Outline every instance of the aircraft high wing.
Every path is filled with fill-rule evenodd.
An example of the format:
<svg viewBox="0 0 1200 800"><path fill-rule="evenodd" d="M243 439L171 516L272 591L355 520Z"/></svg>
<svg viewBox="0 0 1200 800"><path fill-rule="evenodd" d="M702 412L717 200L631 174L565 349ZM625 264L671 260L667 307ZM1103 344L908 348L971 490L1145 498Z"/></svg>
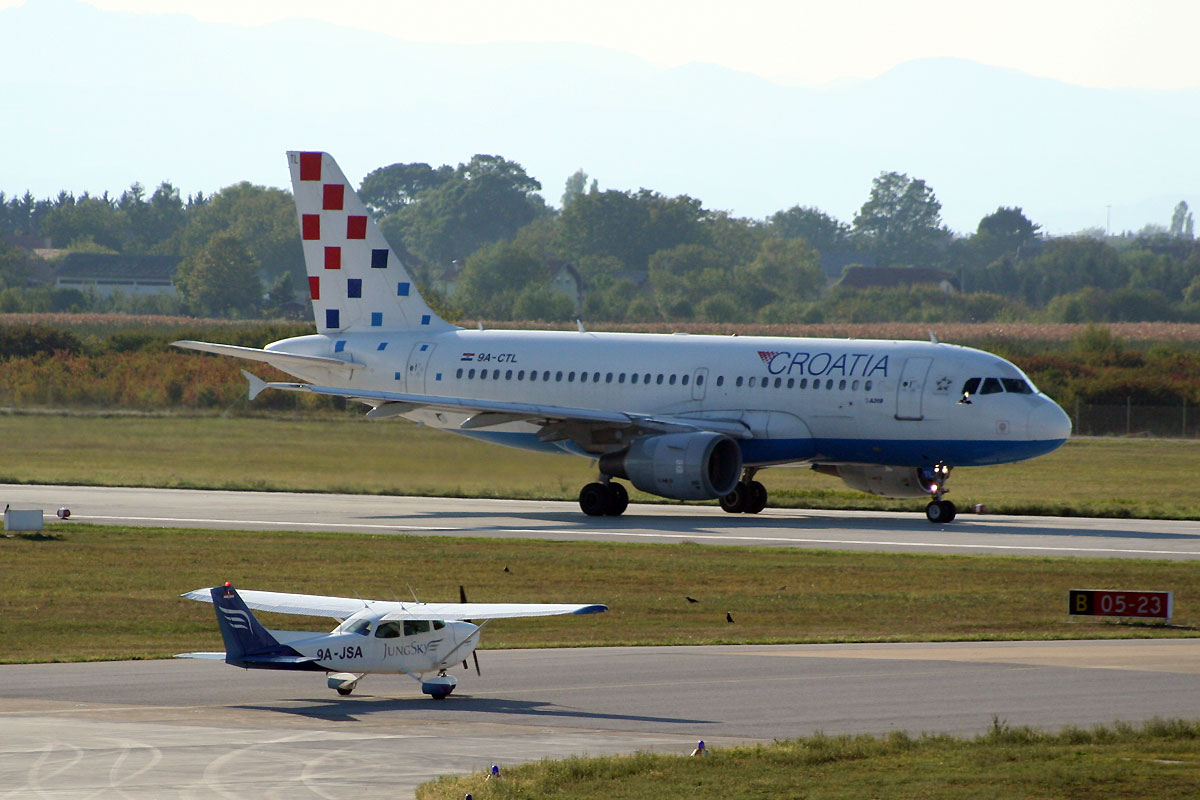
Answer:
<svg viewBox="0 0 1200 800"><path fill-rule="evenodd" d="M226 663L244 668L319 671L330 673L327 685L348 696L365 673L404 673L421 682L422 691L438 700L450 695L458 682L445 669L473 654L483 625L467 621L557 615L585 615L607 611L605 604L469 603L412 603L250 590L240 592L227 582L224 586L189 591L181 597L213 604L226 649L224 653L183 653L176 657L212 659L222 658ZM265 629L250 609L286 614L333 617L340 623L330 634Z"/></svg>

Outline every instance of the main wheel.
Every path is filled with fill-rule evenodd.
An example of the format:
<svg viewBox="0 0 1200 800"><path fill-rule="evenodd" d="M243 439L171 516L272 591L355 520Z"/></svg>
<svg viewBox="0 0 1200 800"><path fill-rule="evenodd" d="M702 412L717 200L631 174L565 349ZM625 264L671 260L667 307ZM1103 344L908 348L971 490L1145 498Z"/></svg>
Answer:
<svg viewBox="0 0 1200 800"><path fill-rule="evenodd" d="M612 499L612 495L607 486L599 482L593 482L584 486L579 495L579 504L583 512L590 516L598 516L605 515L610 507Z"/></svg>
<svg viewBox="0 0 1200 800"><path fill-rule="evenodd" d="M629 503L628 493L623 485L615 482L610 482L607 486L610 496L608 509L605 513L610 516L619 516L623 514L627 508Z"/></svg>
<svg viewBox="0 0 1200 800"><path fill-rule="evenodd" d="M748 490L748 495L746 505L744 509L744 513L755 514L760 513L766 506L768 497L768 493L764 485L757 481L751 481L747 484Z"/></svg>
<svg viewBox="0 0 1200 800"><path fill-rule="evenodd" d="M739 481L734 488L732 492L719 498L719 502L722 509L728 513L743 513L746 509L749 492L746 482Z"/></svg>
<svg viewBox="0 0 1200 800"><path fill-rule="evenodd" d="M946 500L933 501L928 504L926 508L926 516L929 521L936 524L947 523L953 520L956 515L956 507L953 502Z"/></svg>

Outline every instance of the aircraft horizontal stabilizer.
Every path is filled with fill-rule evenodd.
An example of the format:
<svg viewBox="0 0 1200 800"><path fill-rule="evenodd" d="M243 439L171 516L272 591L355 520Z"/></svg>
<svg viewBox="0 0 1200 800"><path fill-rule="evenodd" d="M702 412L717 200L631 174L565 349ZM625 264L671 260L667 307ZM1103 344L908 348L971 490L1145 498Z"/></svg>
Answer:
<svg viewBox="0 0 1200 800"><path fill-rule="evenodd" d="M287 368L299 369L310 368L316 366L348 376L355 369L362 366L348 361L325 357L281 352L269 350L188 340L179 340L171 343L176 347L266 363L285 371L291 371Z"/></svg>
<svg viewBox="0 0 1200 800"><path fill-rule="evenodd" d="M227 656L226 652L193 652L187 653L174 654L173 658L183 658L225 661Z"/></svg>

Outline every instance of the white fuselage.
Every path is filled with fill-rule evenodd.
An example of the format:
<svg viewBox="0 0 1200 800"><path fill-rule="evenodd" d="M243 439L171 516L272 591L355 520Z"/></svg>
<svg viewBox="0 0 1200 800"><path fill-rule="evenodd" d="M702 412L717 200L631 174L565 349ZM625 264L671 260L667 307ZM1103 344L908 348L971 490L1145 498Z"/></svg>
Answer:
<svg viewBox="0 0 1200 800"><path fill-rule="evenodd" d="M382 622L374 618L367 612L347 619L332 632L325 634L295 631L269 631L279 642L292 648L304 656L317 659L318 666L332 672L363 673L401 673L415 675L435 671L469 658L478 642L478 625L459 621L413 620Z"/></svg>
<svg viewBox="0 0 1200 800"><path fill-rule="evenodd" d="M435 333L360 332L299 337L270 344L267 350L333 357L360 365L344 385L360 389L553 405L636 413L742 421L754 436L738 441L746 466L794 463L973 466L1017 461L1053 451L1069 436L1070 420L1052 400L1037 391L1017 367L996 355L970 348L931 342L653 334L478 330L457 329ZM594 455L613 448L610 442L592 447L539 441L535 423L515 422L478 429L459 428L470 414L420 409L404 415L434 427L510 446ZM962 403L964 386L973 378L996 391L975 391ZM330 379L318 370L293 373L318 385Z"/></svg>

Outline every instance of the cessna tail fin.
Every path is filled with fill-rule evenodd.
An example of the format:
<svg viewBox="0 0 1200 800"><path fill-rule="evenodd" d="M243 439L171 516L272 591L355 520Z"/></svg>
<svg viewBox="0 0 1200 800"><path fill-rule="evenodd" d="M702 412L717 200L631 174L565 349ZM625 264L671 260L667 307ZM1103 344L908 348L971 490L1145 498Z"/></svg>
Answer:
<svg viewBox="0 0 1200 800"><path fill-rule="evenodd" d="M269 652L281 646L279 642L263 627L242 600L232 585L228 584L211 588L211 594L220 630L225 644L227 660L231 663L243 660L243 656Z"/></svg>
<svg viewBox="0 0 1200 800"><path fill-rule="evenodd" d="M333 333L354 330L443 330L455 327L438 316L423 300L407 271L332 157L325 152L287 152L293 191L299 219L310 294L318 332Z"/></svg>

